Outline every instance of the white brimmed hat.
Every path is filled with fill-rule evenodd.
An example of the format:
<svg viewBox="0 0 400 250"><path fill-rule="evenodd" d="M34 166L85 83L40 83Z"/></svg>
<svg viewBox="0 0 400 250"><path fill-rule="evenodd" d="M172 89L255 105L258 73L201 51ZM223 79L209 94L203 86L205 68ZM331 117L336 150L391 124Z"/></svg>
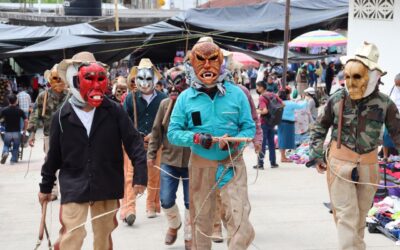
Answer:
<svg viewBox="0 0 400 250"><path fill-rule="evenodd" d="M365 65L370 71L376 70L380 71L382 76L386 74L387 72L382 69L378 64L379 55L379 51L376 45L372 43L369 43L365 41L361 47L359 48L354 56L344 56L340 58L341 61L343 65L350 61L358 61Z"/></svg>

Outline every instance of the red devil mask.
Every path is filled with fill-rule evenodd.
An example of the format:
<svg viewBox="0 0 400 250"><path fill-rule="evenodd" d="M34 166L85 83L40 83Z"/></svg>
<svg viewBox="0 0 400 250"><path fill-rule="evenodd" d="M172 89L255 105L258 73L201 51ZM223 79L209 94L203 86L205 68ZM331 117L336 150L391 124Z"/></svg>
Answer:
<svg viewBox="0 0 400 250"><path fill-rule="evenodd" d="M79 68L78 75L79 87L79 91L82 97L90 106L95 107L100 106L104 98L105 94L107 90L107 86L108 82L106 69L98 63L89 63L88 65L84 65Z"/></svg>

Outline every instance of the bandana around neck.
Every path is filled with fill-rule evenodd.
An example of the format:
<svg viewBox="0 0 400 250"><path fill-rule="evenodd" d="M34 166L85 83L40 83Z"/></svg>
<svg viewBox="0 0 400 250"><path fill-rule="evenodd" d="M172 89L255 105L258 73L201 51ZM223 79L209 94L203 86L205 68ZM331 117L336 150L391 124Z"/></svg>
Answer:
<svg viewBox="0 0 400 250"><path fill-rule="evenodd" d="M227 78L229 71L225 70L223 73L222 72L218 78L216 83L209 85L202 83L197 77L192 66L188 63L186 63L185 66L186 70L188 73L188 81L191 87L192 87L197 90L206 89L212 88L216 86L218 90L220 96L224 96L226 92L225 86L224 85L224 81L228 79Z"/></svg>

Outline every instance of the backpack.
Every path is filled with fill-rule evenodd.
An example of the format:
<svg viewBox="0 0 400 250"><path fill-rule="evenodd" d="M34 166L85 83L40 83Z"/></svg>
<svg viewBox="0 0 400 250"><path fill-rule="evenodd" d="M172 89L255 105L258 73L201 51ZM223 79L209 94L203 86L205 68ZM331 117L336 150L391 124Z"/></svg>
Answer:
<svg viewBox="0 0 400 250"><path fill-rule="evenodd" d="M275 94L268 92L262 95L268 102L268 114L264 115L262 115L262 117L267 125L271 126L275 126L281 123L284 108L284 104L280 98Z"/></svg>

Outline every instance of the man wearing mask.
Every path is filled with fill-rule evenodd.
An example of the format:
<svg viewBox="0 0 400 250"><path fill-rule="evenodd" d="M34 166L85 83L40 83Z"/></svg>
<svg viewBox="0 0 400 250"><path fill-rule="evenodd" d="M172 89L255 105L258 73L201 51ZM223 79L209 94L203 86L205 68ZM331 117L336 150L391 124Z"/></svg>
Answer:
<svg viewBox="0 0 400 250"><path fill-rule="evenodd" d="M155 119L153 126L147 154L148 162L148 169L154 168L156 161L158 151L162 146L161 169L160 194L161 206L167 217L169 227L165 239L165 245L171 245L176 241L178 231L184 223L184 231L185 249L190 250L191 246L191 232L189 208L189 180L188 168L190 153L190 148L186 147L181 147L175 146L169 143L167 136L168 127L171 113L175 104L178 95L188 87L186 81L184 69L181 65L167 71L168 90L169 98L162 100ZM183 224L176 201L176 193L180 182L179 178L182 178L185 208L185 216Z"/></svg>
<svg viewBox="0 0 400 250"><path fill-rule="evenodd" d="M343 250L354 249L361 250L366 249L364 235L367 214L371 206L377 188L369 183L379 184L379 170L377 152L382 125L386 126L397 148L400 148L400 116L396 106L387 95L380 93L377 87L380 77L386 73L378 66L379 53L377 47L371 43L364 42L355 55L341 58L342 62L345 66L344 70L345 78L345 88L337 91L327 102L324 112L319 116L311 133L310 150L310 165L314 165L319 173L327 172L327 178L333 213L337 228L339 245L339 249ZM324 152L324 142L328 131L332 126L332 137L327 153ZM326 155L326 164L323 162Z"/></svg>
<svg viewBox="0 0 400 250"><path fill-rule="evenodd" d="M28 129L27 129L30 133L29 144L32 148L35 144L35 136L37 129L41 123L43 123L44 145L43 149L46 156L49 150L49 140L51 119L53 115L60 107L64 103L67 96L66 84L60 77L57 70L58 64L55 64L51 70L47 70L44 74L45 77L50 86L50 88L43 91L39 94L36 100L36 107L32 113L29 119ZM58 197L58 189L57 182L54 182L57 184L53 187L51 200L56 200Z"/></svg>
<svg viewBox="0 0 400 250"><path fill-rule="evenodd" d="M132 68L130 74L129 79L135 79L135 83L139 91L129 93L124 101L124 108L128 113L131 119L143 137L145 149L147 150L148 143L151 137L151 133L154 121L161 102L161 101L167 97L164 93L155 90L155 85L162 77L156 68L148 58L142 58L139 65ZM152 218L156 217L156 213L160 213L160 174L159 170L153 167L148 169L148 187L146 209L147 217ZM161 153L159 150L155 164L155 165L160 166ZM127 224L132 224L129 220ZM134 210L131 214L135 215ZM126 183L127 186L132 184Z"/></svg>
<svg viewBox="0 0 400 250"><path fill-rule="evenodd" d="M214 43L206 41L200 41L191 49L190 62L187 66L189 77L190 88L179 95L173 111L168 131L168 140L174 145L184 147L191 147L191 154L189 163L190 193L190 209L192 228L192 250L211 250L211 235L213 231L214 217L216 210L216 188L220 189L223 214L223 220L229 234L228 249L247 249L254 238L254 229L249 221L250 205L248 198L246 168L240 151L243 146L220 139L216 144L217 137L238 137L252 139L255 133L255 125L252 119L248 101L243 91L225 79L229 72L221 71L223 56L221 49Z"/></svg>
<svg viewBox="0 0 400 250"><path fill-rule="evenodd" d="M147 174L146 157L141 136L134 128L130 119L122 107L105 96L107 89L107 74L106 65L96 61L92 53L86 52L81 52L68 59L62 61L57 68L62 80L69 85L72 96L53 116L51 120L50 141L49 151L41 171L42 179L40 185L39 200L43 207L51 197L51 193L56 177L55 173L59 169L60 190L61 194L60 221L62 227L55 249L82 249L83 241L86 235L85 226L79 226L86 222L89 209L92 218L110 211L107 215L92 221L92 228L94 236L93 250L107 250L113 248L111 233L117 226L116 215L119 205L119 199L123 198L124 186L123 157L123 146L135 166L135 190L139 194L144 192L147 181Z"/></svg>

